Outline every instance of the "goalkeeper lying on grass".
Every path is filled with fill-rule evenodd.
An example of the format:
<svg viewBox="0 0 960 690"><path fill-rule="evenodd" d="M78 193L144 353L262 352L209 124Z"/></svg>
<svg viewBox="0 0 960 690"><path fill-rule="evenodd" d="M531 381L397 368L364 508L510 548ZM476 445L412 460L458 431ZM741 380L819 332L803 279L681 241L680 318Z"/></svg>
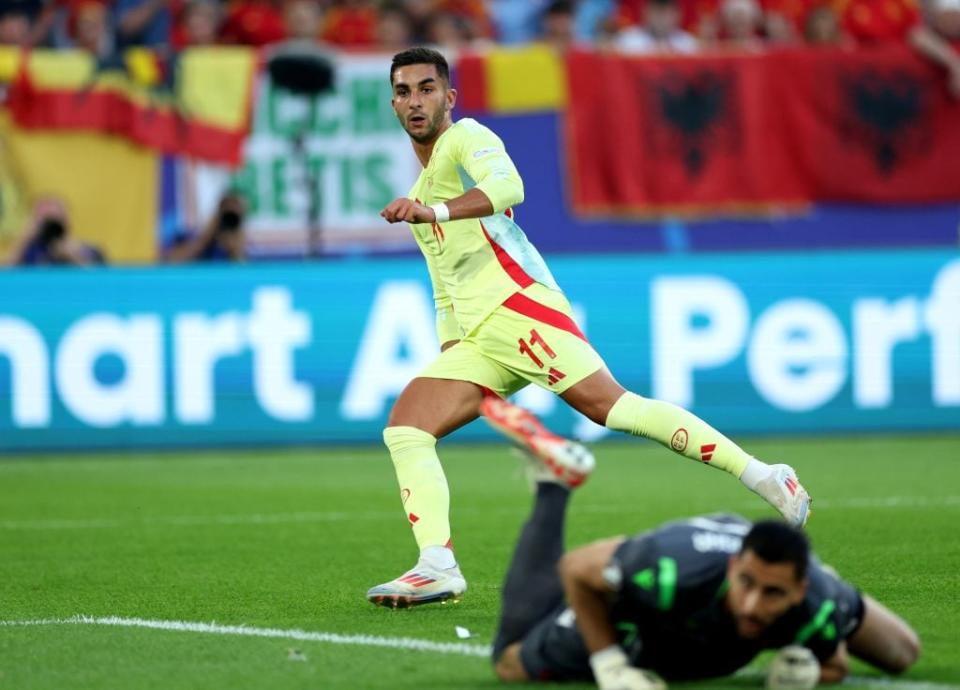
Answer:
<svg viewBox="0 0 960 690"><path fill-rule="evenodd" d="M602 690L651 690L665 687L663 680L693 680L729 675L746 665L762 650L781 649L770 668L770 687L799 689L842 680L848 671L848 653L890 673L904 672L919 655L919 637L902 619L840 578L812 555L804 532L779 521L750 522L735 515L713 515L672 522L636 536L605 539L563 554L565 512L572 488L584 482L594 463L583 461L589 450L570 454L571 466L563 468L564 456L538 457L535 446L527 446L537 490L532 513L524 525L504 584L502 612L493 654L496 674L504 681L573 681L594 678ZM494 427L505 411L484 410ZM518 411L509 402L494 400L489 403Z"/></svg>

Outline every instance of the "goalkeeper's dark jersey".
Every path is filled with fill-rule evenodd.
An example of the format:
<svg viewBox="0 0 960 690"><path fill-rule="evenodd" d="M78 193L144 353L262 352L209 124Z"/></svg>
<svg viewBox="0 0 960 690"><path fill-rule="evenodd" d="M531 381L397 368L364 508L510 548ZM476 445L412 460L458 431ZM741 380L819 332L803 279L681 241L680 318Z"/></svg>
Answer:
<svg viewBox="0 0 960 690"><path fill-rule="evenodd" d="M622 643L635 666L654 670L669 679L692 679L728 675L750 662L760 650L794 644L806 645L822 662L834 654L840 641L854 632L860 624L863 608L859 593L813 558L810 565L808 591L803 602L789 611L756 641L738 638L734 620L722 604L727 587L726 570L730 555L738 552L751 523L735 515L714 515L670 523L629 539L619 546L603 575L615 591L611 614Z"/></svg>

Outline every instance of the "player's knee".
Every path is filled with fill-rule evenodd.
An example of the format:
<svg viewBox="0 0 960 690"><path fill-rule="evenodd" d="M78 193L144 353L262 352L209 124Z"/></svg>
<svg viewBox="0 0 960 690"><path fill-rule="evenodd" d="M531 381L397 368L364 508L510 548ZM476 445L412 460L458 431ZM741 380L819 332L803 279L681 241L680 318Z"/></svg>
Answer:
<svg viewBox="0 0 960 690"><path fill-rule="evenodd" d="M892 662L889 670L893 673L899 674L908 670L919 658L921 651L921 644L918 636L912 629L908 628L902 632L898 641L897 652Z"/></svg>
<svg viewBox="0 0 960 690"><path fill-rule="evenodd" d="M383 441L392 454L401 453L410 449L436 445L437 438L427 432L412 426L388 426L383 431Z"/></svg>
<svg viewBox="0 0 960 690"><path fill-rule="evenodd" d="M494 659L494 671L500 681L507 682L521 682L529 680L521 661L519 652L520 648L520 643L513 643L506 648L499 656Z"/></svg>
<svg viewBox="0 0 960 690"><path fill-rule="evenodd" d="M605 424L610 411L625 391L612 377L608 371L602 370L593 374L573 386L561 395L564 400L580 413L599 425Z"/></svg>

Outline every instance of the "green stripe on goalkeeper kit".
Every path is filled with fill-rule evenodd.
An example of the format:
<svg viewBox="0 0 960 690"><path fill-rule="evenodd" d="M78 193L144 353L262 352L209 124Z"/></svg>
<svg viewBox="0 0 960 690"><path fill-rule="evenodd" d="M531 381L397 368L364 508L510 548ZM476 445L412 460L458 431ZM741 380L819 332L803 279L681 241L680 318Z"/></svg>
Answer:
<svg viewBox="0 0 960 690"><path fill-rule="evenodd" d="M821 606L815 617L799 631L794 642L801 644L805 643L826 625L829 617L836 607L836 603L832 600L827 600Z"/></svg>
<svg viewBox="0 0 960 690"><path fill-rule="evenodd" d="M673 605L676 591L677 575L677 562L673 559L664 557L659 559L658 564L659 568L658 577L658 607L662 610L669 610Z"/></svg>

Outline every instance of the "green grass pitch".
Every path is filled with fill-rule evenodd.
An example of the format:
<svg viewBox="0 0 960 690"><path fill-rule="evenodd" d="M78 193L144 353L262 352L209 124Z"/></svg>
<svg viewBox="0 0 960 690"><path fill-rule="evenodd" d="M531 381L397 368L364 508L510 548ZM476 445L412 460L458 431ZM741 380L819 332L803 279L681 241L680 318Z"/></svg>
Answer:
<svg viewBox="0 0 960 690"><path fill-rule="evenodd" d="M516 535L531 502L518 462L504 445L465 446L442 442L440 449L451 485L454 540L470 588L461 603L398 611L377 608L364 601L365 589L402 572L415 562L415 544L401 512L391 462L380 447L59 456L0 459L0 648L0 690L139 689L497 688L487 660L478 656L364 646L349 636L366 635L457 643L456 625L472 632L468 645L489 645L495 629L500 585ZM818 554L853 582L903 615L919 631L925 648L921 660L907 676L882 685L867 667L855 666L853 687L928 690L960 690L960 435L745 439L748 451L795 465L815 500L809 530ZM652 443L633 441L597 444L598 471L574 498L568 520L568 545L644 529L670 518L729 509L755 518L773 513L729 476L675 457ZM55 622L12 626L13 621L62 621L79 615L330 633L327 641ZM761 687L756 673L690 687L729 688Z"/></svg>

